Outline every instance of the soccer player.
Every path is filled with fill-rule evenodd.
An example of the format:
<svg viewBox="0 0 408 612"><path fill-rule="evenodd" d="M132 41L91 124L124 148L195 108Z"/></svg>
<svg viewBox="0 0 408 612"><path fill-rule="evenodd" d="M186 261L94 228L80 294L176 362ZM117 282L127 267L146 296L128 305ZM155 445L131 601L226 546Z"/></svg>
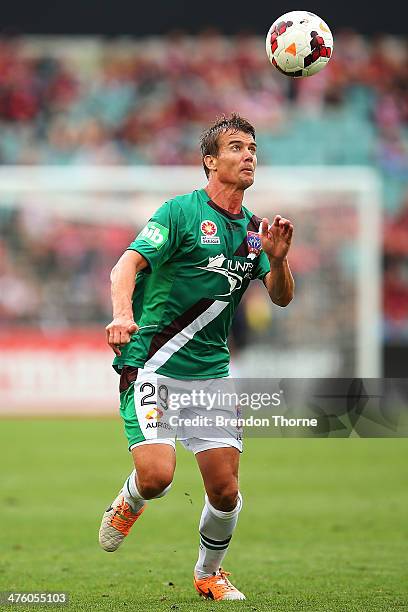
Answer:
<svg viewBox="0 0 408 612"><path fill-rule="evenodd" d="M229 358L227 336L236 307L252 279L262 279L273 303L286 307L293 298L294 283L287 259L294 225L277 214L270 225L267 218L259 219L243 205L244 191L253 184L257 160L254 128L248 121L236 114L218 120L203 133L201 140L202 160L208 183L206 187L167 201L160 207L114 266L111 276L112 286L113 320L106 328L107 340L115 354L114 367L120 374L120 410L135 468L103 516L99 536L101 547L107 551L115 551L146 508L146 501L164 496L170 490L175 466L175 441L178 431L164 421L160 401L168 381L180 386L199 381L209 390L221 379L229 376ZM199 527L200 542L198 558L194 571L194 585L200 596L216 600L241 600L246 598L230 581L222 565L242 507L242 499L238 486L238 470L242 441L237 429L227 427L220 432L210 430L199 435L183 436L182 444L194 453L203 478L206 494ZM193 414L200 414L200 408L193 407Z"/></svg>

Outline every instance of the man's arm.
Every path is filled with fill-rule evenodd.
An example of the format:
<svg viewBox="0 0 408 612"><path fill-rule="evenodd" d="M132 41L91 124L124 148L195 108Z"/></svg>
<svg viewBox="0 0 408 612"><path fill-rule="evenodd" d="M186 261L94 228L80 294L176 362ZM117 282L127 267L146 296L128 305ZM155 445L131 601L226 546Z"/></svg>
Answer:
<svg viewBox="0 0 408 612"><path fill-rule="evenodd" d="M276 304L283 307L287 306L292 300L294 296L294 280L288 263L287 256L291 243L293 232L293 226L290 221L277 215L269 228L269 220L266 218L262 219L260 231L262 247L269 260L270 266L270 272L267 273L263 281L268 291L271 300Z"/></svg>
<svg viewBox="0 0 408 612"><path fill-rule="evenodd" d="M292 300L294 296L294 282L287 259L282 260L270 260L271 271L266 274L263 281L268 291L271 300L276 304L282 307L287 306Z"/></svg>
<svg viewBox="0 0 408 612"><path fill-rule="evenodd" d="M148 264L145 258L136 251L130 250L126 250L112 270L111 275L111 295L113 310L113 320L106 328L107 342L117 356L121 355L120 347L130 342L131 335L137 331L138 327L133 318L132 299L137 273L147 267Z"/></svg>

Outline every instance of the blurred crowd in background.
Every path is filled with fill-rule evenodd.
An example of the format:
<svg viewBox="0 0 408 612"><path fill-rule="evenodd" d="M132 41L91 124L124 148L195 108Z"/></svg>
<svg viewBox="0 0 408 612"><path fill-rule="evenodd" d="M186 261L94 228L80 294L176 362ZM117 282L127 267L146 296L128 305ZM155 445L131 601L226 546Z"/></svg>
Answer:
<svg viewBox="0 0 408 612"><path fill-rule="evenodd" d="M0 165L66 165L201 164L198 142L201 131L219 115L234 110L248 118L257 128L258 164L285 165L369 165L375 167L382 179L384 210L383 296L385 340L403 337L408 343L408 46L402 39L386 36L367 39L350 30L336 33L334 55L326 69L311 78L294 80L282 76L267 61L263 38L254 36L224 37L210 30L192 38L179 33L157 38L104 40L95 38L75 39L29 38L0 40ZM57 326L93 322L106 324L111 315L108 284L109 270L135 233L126 224L109 227L38 217L24 210L3 205L0 200L0 319L1 325L46 323ZM240 313L236 327L236 341L239 345L251 320Z"/></svg>

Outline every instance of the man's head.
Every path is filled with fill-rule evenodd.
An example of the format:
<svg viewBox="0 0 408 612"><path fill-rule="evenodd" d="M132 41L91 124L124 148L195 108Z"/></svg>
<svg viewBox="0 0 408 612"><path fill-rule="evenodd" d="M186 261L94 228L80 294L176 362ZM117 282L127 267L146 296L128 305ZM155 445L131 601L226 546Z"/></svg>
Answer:
<svg viewBox="0 0 408 612"><path fill-rule="evenodd" d="M256 156L255 129L248 121L234 113L229 117L224 116L220 118L202 134L200 141L203 165L207 177L210 181L216 177L219 182L233 184L244 190L252 185L257 161Z"/></svg>

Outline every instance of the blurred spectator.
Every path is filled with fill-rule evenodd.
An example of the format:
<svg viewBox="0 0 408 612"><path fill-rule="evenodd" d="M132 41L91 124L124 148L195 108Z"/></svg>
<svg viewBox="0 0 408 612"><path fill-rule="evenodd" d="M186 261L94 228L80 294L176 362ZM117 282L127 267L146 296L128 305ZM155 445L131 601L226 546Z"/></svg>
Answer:
<svg viewBox="0 0 408 612"><path fill-rule="evenodd" d="M15 210L7 216L7 209L0 208L1 220L0 231L0 324L7 327L11 324L33 325L43 327L63 327L75 324L99 324L110 318L109 276L112 266L134 237L135 231L119 225L97 226L90 224L65 221L22 209Z"/></svg>
<svg viewBox="0 0 408 612"><path fill-rule="evenodd" d="M189 164L198 162L197 137L202 128L218 114L234 109L251 118L259 133L273 138L275 133L290 130L292 116L297 114L307 122L311 115L323 119L327 141L318 144L329 148L332 137L327 121L336 112L347 113L362 126L368 122L382 135L406 129L408 120L407 73L407 50L402 40L385 36L370 41L351 31L336 33L334 56L325 70L315 77L294 82L285 78L272 68L266 58L263 39L242 35L228 39L211 30L192 38L174 32L166 38L152 38L111 42L90 39L62 45L35 38L0 42L0 124L3 135L0 144L1 163L47 163L56 164L79 163L105 164L116 163ZM294 163L308 163L303 129L299 129L298 155ZM261 152L261 162L288 163L285 154L277 158ZM365 163L371 162L374 151L367 148ZM343 163L350 163L345 151ZM332 163L340 163L333 156ZM379 160L385 153L378 152Z"/></svg>
<svg viewBox="0 0 408 612"><path fill-rule="evenodd" d="M405 197L408 183L408 51L404 40L382 34L370 40L351 30L336 33L334 55L326 69L314 77L294 81L279 74L267 61L262 38L244 35L228 38L210 30L192 38L174 31L168 37L118 40L84 39L67 41L27 38L0 41L0 164L200 164L198 138L201 130L219 114L238 111L255 123L259 144L259 164L370 164L377 168L383 178L387 225L384 243L385 264L384 309L386 335L403 331L408 339L408 215ZM108 277L110 268L135 233L125 227L102 227L47 218L20 209L12 214L0 207L0 322L62 326L109 319ZM248 333L261 333L271 314L255 291L237 320L235 346L244 346ZM312 240L306 239L292 255L301 275L316 275L315 283L324 273ZM343 314L339 314L324 320L332 340ZM335 245L339 266L344 268L344 251L340 243ZM323 249L334 251L332 234ZM311 314L316 304L309 304ZM322 223L333 222L324 217ZM347 241L339 232L339 240Z"/></svg>

